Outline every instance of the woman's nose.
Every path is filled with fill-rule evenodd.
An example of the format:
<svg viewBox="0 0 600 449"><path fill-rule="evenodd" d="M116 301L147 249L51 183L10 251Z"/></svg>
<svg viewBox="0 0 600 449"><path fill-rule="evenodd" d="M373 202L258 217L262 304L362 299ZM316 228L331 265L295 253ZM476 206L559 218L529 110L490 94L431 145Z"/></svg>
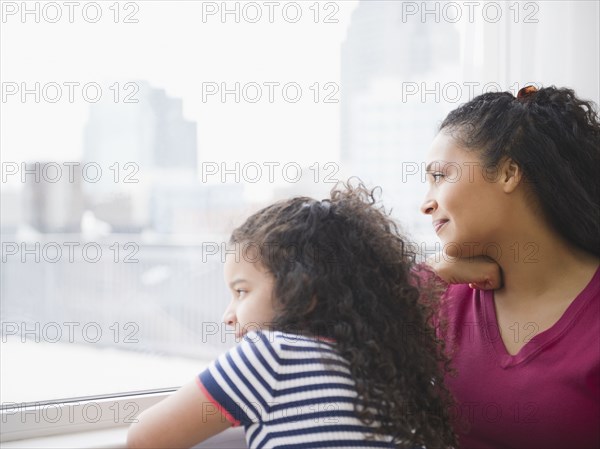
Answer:
<svg viewBox="0 0 600 449"><path fill-rule="evenodd" d="M427 198L422 204L420 208L421 212L426 215L431 215L437 208L437 204L434 199Z"/></svg>

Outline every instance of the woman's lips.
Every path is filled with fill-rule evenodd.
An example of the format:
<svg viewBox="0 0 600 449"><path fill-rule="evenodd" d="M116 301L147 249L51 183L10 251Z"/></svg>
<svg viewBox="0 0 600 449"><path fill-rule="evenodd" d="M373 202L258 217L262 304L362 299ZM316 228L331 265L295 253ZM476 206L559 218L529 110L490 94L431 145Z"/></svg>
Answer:
<svg viewBox="0 0 600 449"><path fill-rule="evenodd" d="M434 229L436 233L439 233L440 229L450 220L438 220L434 222Z"/></svg>

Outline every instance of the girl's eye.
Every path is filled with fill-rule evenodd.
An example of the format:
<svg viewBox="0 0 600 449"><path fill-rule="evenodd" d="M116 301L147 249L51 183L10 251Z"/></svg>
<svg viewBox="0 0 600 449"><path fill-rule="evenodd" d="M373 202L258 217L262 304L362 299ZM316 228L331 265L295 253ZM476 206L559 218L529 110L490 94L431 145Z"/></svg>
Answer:
<svg viewBox="0 0 600 449"><path fill-rule="evenodd" d="M238 292L238 297L240 297L240 298L244 296L247 292L246 290L238 289L236 289L237 294Z"/></svg>

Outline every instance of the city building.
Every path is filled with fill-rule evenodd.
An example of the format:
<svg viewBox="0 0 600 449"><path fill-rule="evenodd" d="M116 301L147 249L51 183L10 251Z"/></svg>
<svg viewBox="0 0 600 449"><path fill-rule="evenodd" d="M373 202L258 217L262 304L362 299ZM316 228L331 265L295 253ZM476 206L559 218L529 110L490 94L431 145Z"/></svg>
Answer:
<svg viewBox="0 0 600 449"><path fill-rule="evenodd" d="M444 98L444 83L457 79L459 68L460 39L458 29L454 24L417 20L402 20L403 2L363 1L353 13L347 36L341 50L341 160L346 172L359 177L369 185L382 187L384 204L393 209L396 218L415 234L426 232L427 223L419 215L418 208L425 192L422 162L444 114L457 105L447 103Z"/></svg>

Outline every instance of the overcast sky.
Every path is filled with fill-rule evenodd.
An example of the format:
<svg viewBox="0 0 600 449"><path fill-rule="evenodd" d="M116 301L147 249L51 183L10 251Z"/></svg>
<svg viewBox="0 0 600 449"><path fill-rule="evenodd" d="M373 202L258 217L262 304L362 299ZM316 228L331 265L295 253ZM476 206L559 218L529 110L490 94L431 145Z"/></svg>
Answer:
<svg viewBox="0 0 600 449"><path fill-rule="evenodd" d="M340 48L357 2L349 1L314 4L300 1L302 17L295 23L298 9L293 5L282 8L293 2L255 3L259 8L236 2L226 2L232 10L239 4L240 23L235 23L235 14L221 15L221 2L171 1L120 2L116 24L114 2L98 2L103 16L94 24L98 9L88 1L72 7L56 1L52 7L40 2L27 2L32 11L39 4L39 24L34 13L22 15L21 2L4 2L1 29L1 77L5 96L2 103L1 130L2 160L76 160L82 157L82 131L89 114L89 104L83 97L80 86L94 81L101 86L103 99L113 98L114 92L110 87L114 81L148 80L153 87L165 88L169 96L182 97L185 118L198 122L198 141L201 158L207 160L283 160L282 153L301 163L337 159L339 150L339 104L313 101L314 83L319 82L322 95L333 93L333 88L323 89L326 82L339 83ZM232 95L224 105L216 94L202 101L203 83L223 83L232 88L235 82L263 85L263 100L254 104L243 101L235 105ZM31 94L23 104L19 94L8 95L15 85L33 88L35 81L46 87L48 96L54 97L56 90L47 84L55 82L62 86L62 99L53 104L41 98L39 105ZM274 103L268 103L266 83L298 83L302 89L302 99L296 103L287 103L279 87L274 87ZM68 101L69 88L65 83L81 83L74 87L74 103ZM256 91L251 89L247 93L254 96ZM135 19L138 23L123 23Z"/></svg>

